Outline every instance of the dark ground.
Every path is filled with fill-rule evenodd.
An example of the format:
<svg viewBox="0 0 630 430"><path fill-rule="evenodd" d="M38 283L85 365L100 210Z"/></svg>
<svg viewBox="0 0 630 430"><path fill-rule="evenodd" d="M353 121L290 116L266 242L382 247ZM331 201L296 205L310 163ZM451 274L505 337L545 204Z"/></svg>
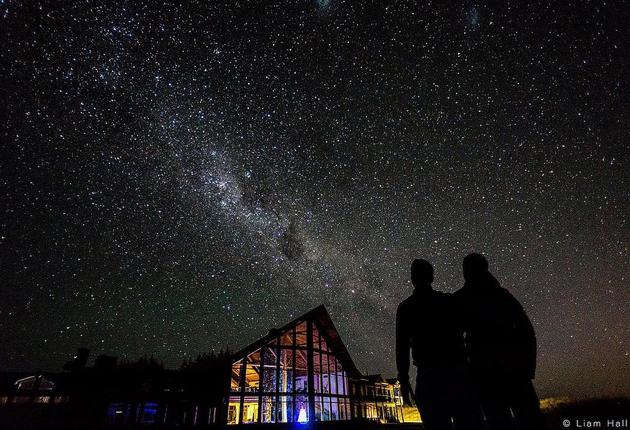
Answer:
<svg viewBox="0 0 630 430"><path fill-rule="evenodd" d="M602 398L577 401L572 401L568 399L550 399L542 402L544 410L546 425L546 430L586 428L615 428L630 429L630 398ZM0 429L6 430L75 429L93 430L109 428L97 425L93 426L76 426L69 423L55 422L57 423L46 422L42 415L35 413L31 410L28 415L11 413L7 414L9 408L3 406L0 416ZM338 422L327 422L315 427L303 426L303 430L327 429L334 430L375 430L379 429L400 430L421 430L425 428L419 423L395 424L380 425L375 423L361 422L342 423ZM245 428L264 427L270 430L287 429L294 429L295 425L275 425L248 426ZM152 427L140 427L148 429Z"/></svg>
<svg viewBox="0 0 630 430"><path fill-rule="evenodd" d="M602 398L598 399L590 399L578 401L552 401L547 405L543 404L547 426L549 430L561 429L590 428L610 428L629 428L630 420L630 398ZM620 421L626 419L625 423L615 421Z"/></svg>

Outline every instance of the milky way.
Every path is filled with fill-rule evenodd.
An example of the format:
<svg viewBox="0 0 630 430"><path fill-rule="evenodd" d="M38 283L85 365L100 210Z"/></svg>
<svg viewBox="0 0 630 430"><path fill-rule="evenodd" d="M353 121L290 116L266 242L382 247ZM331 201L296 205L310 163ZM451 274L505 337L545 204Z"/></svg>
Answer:
<svg viewBox="0 0 630 430"><path fill-rule="evenodd" d="M435 288L453 292L462 285L461 259L473 249L487 254L496 277L522 302L537 329L539 348L538 388L542 395L630 394L630 295L629 40L630 7L620 2L567 2L488 5L482 2L329 1L187 2L181 6L139 1L9 1L0 2L2 97L0 364L1 369L58 369L78 346L128 359L152 354L172 368L204 351L239 348L315 306L325 303L360 370L394 375L393 321L397 304L410 293L409 266L414 256L429 259L436 267Z"/></svg>

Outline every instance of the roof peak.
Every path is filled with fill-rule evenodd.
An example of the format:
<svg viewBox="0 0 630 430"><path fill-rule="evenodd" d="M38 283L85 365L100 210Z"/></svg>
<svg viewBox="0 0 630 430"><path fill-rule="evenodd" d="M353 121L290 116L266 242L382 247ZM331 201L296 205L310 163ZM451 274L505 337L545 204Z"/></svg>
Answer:
<svg viewBox="0 0 630 430"><path fill-rule="evenodd" d="M286 331L292 329L304 321L313 321L318 329L325 337L328 344L349 374L360 377L361 374L356 367L339 334L325 305L321 304L294 319L281 327L270 329L268 334L237 352L232 356L241 358L269 343Z"/></svg>

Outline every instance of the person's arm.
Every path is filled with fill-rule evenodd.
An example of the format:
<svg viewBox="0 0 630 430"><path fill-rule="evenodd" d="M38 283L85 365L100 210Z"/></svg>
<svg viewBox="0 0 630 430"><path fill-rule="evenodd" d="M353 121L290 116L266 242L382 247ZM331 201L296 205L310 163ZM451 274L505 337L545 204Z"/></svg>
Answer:
<svg viewBox="0 0 630 430"><path fill-rule="evenodd" d="M469 319L468 310L466 305L466 301L464 297L465 292L461 289L450 295L450 303L452 311L452 317L457 330L461 332L463 340L464 334L468 331L469 327Z"/></svg>
<svg viewBox="0 0 630 430"><path fill-rule="evenodd" d="M534 379L535 377L537 353L537 341L534 328L530 320L521 306L522 315L521 313L521 327L524 337L523 341L526 348L527 368L528 375L530 379Z"/></svg>
<svg viewBox="0 0 630 430"><path fill-rule="evenodd" d="M400 305L397 310L396 319L396 362L399 382L401 386L401 394L406 405L411 403L410 399L413 395L409 379L409 372L410 362L409 355L411 338L409 328L407 322L405 321L404 310Z"/></svg>
<svg viewBox="0 0 630 430"><path fill-rule="evenodd" d="M513 303L513 310L515 317L515 329L519 336L519 342L522 348L523 354L523 360L524 370L530 379L534 379L536 367L537 343L535 331L531 322L519 301L511 295Z"/></svg>

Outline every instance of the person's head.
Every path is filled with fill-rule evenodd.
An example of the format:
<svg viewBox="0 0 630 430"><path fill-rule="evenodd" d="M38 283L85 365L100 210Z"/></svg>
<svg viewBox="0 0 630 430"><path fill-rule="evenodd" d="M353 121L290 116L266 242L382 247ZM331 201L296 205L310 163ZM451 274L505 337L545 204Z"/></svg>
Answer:
<svg viewBox="0 0 630 430"><path fill-rule="evenodd" d="M488 272L488 262L485 256L481 254L477 253L470 253L464 258L463 263L463 275L465 280L468 281L478 279L486 273Z"/></svg>
<svg viewBox="0 0 630 430"><path fill-rule="evenodd" d="M434 279L434 270L432 265L428 261L421 259L416 259L412 262L411 269L411 278L414 288L425 288L430 287Z"/></svg>

